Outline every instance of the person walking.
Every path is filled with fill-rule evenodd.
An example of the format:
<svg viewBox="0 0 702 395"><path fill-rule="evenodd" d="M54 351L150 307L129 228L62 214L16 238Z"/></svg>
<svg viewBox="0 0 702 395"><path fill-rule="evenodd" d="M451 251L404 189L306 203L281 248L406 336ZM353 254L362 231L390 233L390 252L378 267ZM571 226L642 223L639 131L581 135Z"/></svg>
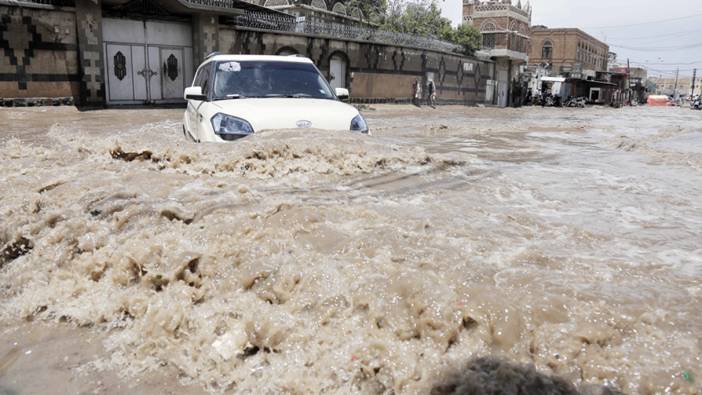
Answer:
<svg viewBox="0 0 702 395"><path fill-rule="evenodd" d="M437 108L435 107L436 97L436 89L435 84L433 80L429 80L427 84L427 97L428 105L432 107L433 108Z"/></svg>
<svg viewBox="0 0 702 395"><path fill-rule="evenodd" d="M412 100L414 105L419 107L421 106L422 90L421 84L417 78L413 83L413 96Z"/></svg>

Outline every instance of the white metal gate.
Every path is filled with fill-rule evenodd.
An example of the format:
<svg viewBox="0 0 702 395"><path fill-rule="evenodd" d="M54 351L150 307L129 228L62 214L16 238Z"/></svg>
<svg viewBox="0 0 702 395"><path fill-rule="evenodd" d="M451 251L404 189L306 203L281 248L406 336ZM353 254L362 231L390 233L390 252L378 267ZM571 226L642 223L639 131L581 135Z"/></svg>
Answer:
<svg viewBox="0 0 702 395"><path fill-rule="evenodd" d="M103 23L106 87L107 92L106 99L108 104L174 103L183 101L182 96L187 82L192 80L193 70L192 38L190 25L184 23L104 18Z"/></svg>
<svg viewBox="0 0 702 395"><path fill-rule="evenodd" d="M508 107L508 93L510 81L509 80L509 74L508 70L497 70L497 105L501 107Z"/></svg>
<svg viewBox="0 0 702 395"><path fill-rule="evenodd" d="M333 56L330 60L330 84L332 88L346 88L346 61L342 57L338 56Z"/></svg>

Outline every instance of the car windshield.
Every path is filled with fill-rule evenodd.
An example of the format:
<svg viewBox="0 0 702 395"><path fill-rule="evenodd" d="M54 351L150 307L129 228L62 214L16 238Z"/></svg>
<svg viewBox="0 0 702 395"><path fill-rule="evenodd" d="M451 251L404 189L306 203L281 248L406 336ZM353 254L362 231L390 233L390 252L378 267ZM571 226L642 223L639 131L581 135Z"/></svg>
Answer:
<svg viewBox="0 0 702 395"><path fill-rule="evenodd" d="M215 99L258 97L284 97L334 99L331 89L314 65L307 63L272 61L224 61L217 63L214 86L214 95Z"/></svg>

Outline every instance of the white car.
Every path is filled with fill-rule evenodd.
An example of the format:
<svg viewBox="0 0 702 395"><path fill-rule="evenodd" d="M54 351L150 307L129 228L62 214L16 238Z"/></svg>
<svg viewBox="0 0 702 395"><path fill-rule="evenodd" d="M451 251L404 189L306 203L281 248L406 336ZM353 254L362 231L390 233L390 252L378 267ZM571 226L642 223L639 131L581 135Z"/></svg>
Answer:
<svg viewBox="0 0 702 395"><path fill-rule="evenodd" d="M263 130L309 128L369 133L367 123L357 109L341 101L349 95L348 90L339 88L333 90L310 59L296 56L214 55L207 58L197 70L192 86L185 89L184 97L187 101L187 108L184 117L183 133L196 142L218 142L235 140Z"/></svg>

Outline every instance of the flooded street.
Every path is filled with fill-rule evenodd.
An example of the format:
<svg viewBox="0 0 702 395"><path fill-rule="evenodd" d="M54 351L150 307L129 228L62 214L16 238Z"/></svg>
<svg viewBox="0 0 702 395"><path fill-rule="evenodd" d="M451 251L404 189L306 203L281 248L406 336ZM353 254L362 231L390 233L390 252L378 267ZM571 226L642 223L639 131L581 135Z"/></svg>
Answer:
<svg viewBox="0 0 702 395"><path fill-rule="evenodd" d="M0 393L36 393L51 387L57 392L140 393L427 393L449 372L480 356L496 356L583 384L606 384L631 394L702 394L702 130L700 113L680 108L571 109L545 108L506 109L447 107L374 106L364 112L374 136L316 131L267 131L230 144L194 144L182 138L182 110L110 110L81 113L72 108L0 108L0 249L0 332L4 340L0 346Z"/></svg>

